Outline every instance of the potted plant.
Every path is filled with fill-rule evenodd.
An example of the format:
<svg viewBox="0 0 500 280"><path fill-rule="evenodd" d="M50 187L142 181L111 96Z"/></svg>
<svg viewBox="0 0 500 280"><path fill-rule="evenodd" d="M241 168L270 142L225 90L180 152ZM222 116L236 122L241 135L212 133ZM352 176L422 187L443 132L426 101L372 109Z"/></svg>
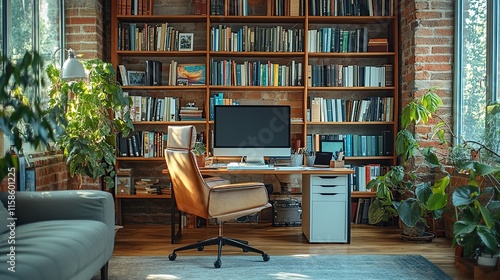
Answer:
<svg viewBox="0 0 500 280"><path fill-rule="evenodd" d="M82 62L88 74L87 80L73 81L65 81L60 78L59 70L52 65L48 68L47 73L51 82L49 108L54 113L65 117L57 123L64 129L57 137L57 143L63 151L72 177L76 175L80 186L82 182L82 176L87 176L95 180L102 177L107 189L114 187L114 170L116 159L116 135L120 133L126 137L133 129L129 109L131 102L129 97L124 95L121 88L116 81L116 74L112 65L99 59Z"/></svg>
<svg viewBox="0 0 500 280"><path fill-rule="evenodd" d="M193 154L196 156L197 163L199 167L203 167L205 166L206 148L205 143L198 141L196 141L192 149Z"/></svg>
<svg viewBox="0 0 500 280"><path fill-rule="evenodd" d="M458 187L452 192L452 203L455 208L455 222L453 226L453 243L461 246L464 259L476 259L480 265L483 259L495 266L498 262L498 256L500 252L500 168L500 155L496 152L497 148L484 145L475 141L470 141L477 147L473 149L469 146L462 147L466 155L472 153L474 157L455 157L454 165L464 173L469 175L468 183ZM498 145L499 122L490 124L486 137L486 142ZM500 118L500 103L489 106L487 122ZM496 137L496 141L489 141L489 137Z"/></svg>
<svg viewBox="0 0 500 280"><path fill-rule="evenodd" d="M403 164L391 167L389 172L372 180L368 183L367 188L373 188L376 193L376 197L369 207L369 223L374 224L387 221L393 217L398 216L404 227L404 235L415 236L423 236L428 217L435 219L442 217L443 209L447 206L448 197L445 191L450 181L450 175L440 162L434 147L420 147L409 128L420 123L425 124L434 117L439 118L434 113L443 102L435 92L435 88L431 88L423 96L412 101L403 108L401 119L402 129L397 133L396 142L396 154L401 157ZM444 136L445 129L451 130L445 122L441 121L434 125L432 137L437 136L440 141L440 145L449 146ZM435 170L435 175L432 179L421 178L417 176L421 168L429 168ZM418 165L414 160L416 155L422 156L424 160ZM406 165L412 159L412 169ZM417 231L415 227L421 227ZM411 229L406 230L406 226Z"/></svg>
<svg viewBox="0 0 500 280"><path fill-rule="evenodd" d="M44 83L43 79L39 80L37 78L38 74L34 70L43 68L43 61L37 52L26 52L23 57L16 63L5 57L0 58L4 70L1 75L0 80L0 131L9 139L13 148L18 151L22 148L22 143L29 143L36 147L42 144L48 145L49 140L54 140L54 131L56 127L54 120L56 116L47 113L43 108L39 99L35 97L29 101L25 94L26 91L32 89L40 83ZM4 178L9 172L9 168L14 167L15 162L8 150L3 156L0 162L0 180Z"/></svg>

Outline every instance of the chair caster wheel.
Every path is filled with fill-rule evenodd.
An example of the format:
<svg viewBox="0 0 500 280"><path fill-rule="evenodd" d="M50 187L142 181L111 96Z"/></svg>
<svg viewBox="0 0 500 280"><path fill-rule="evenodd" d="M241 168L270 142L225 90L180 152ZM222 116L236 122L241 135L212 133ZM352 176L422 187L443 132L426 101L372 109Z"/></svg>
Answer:
<svg viewBox="0 0 500 280"><path fill-rule="evenodd" d="M203 251L204 250L204 246L201 246L196 249L199 251Z"/></svg>
<svg viewBox="0 0 500 280"><path fill-rule="evenodd" d="M218 260L214 262L214 267L216 268L220 268L221 266L221 262L222 261Z"/></svg>
<svg viewBox="0 0 500 280"><path fill-rule="evenodd" d="M168 256L168 257L170 261L174 261L176 259L177 255L174 253L173 253Z"/></svg>
<svg viewBox="0 0 500 280"><path fill-rule="evenodd" d="M262 257L264 262L266 262L270 260L270 256L267 254L263 254Z"/></svg>

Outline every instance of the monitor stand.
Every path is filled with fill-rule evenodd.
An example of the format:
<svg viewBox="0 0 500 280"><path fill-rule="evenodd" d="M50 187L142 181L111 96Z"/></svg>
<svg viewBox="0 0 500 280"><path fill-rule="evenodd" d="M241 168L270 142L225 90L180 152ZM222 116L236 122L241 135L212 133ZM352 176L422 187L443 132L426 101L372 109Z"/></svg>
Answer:
<svg viewBox="0 0 500 280"><path fill-rule="evenodd" d="M265 164L265 161L263 156L246 156L245 162L248 164L257 164L261 165Z"/></svg>

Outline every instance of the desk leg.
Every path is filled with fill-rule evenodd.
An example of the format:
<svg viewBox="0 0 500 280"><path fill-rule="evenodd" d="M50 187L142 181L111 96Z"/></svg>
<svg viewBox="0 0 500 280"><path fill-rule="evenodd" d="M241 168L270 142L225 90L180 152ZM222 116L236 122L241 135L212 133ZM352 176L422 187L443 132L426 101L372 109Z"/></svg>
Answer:
<svg viewBox="0 0 500 280"><path fill-rule="evenodd" d="M119 199L116 199L116 224L118 225L122 225L122 221L121 206L121 199L117 198Z"/></svg>
<svg viewBox="0 0 500 280"><path fill-rule="evenodd" d="M179 219L177 222L175 218L176 210L176 208L175 197L172 188L171 207L171 244L175 244L176 243L176 239L181 236L182 231L181 224L181 218L180 211L178 211L179 213ZM179 228L177 232L176 231L176 224L178 221Z"/></svg>

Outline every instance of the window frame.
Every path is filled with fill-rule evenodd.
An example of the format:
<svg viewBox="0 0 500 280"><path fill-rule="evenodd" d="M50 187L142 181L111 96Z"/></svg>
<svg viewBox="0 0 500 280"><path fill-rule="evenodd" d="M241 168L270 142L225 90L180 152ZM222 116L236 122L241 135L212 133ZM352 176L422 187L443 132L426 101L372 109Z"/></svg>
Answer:
<svg viewBox="0 0 500 280"><path fill-rule="evenodd" d="M487 2L487 17L486 23L487 27L486 56L486 77L484 77L486 92L486 105L500 101L500 94L498 91L500 88L500 59L499 61L500 53L500 27L500 3L496 1L483 0ZM463 67L464 47L463 43L464 39L463 35L465 20L463 16L464 8L464 2L469 0L456 0L455 5L454 46L454 55L453 94L453 128L455 135L460 137L453 139L454 145L459 142L463 133L462 125L464 122L464 118L462 114L462 108L464 104L463 97L464 84Z"/></svg>

